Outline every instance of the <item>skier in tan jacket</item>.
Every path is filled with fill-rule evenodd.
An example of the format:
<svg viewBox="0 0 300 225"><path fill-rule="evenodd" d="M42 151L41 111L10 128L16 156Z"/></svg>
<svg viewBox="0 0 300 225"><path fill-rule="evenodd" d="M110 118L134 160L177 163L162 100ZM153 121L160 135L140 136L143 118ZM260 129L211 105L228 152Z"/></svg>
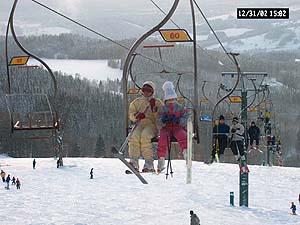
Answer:
<svg viewBox="0 0 300 225"><path fill-rule="evenodd" d="M130 103L129 110L129 119L134 123L136 127L133 132L129 140L129 148L130 164L137 170L139 170L139 157L141 156L145 159L145 163L142 172L154 172L153 159L153 153L151 139L157 135L158 129L156 123L158 114L157 109L163 105L162 101L154 97L155 89L154 83L150 81L145 81L141 89L142 96L134 100Z"/></svg>

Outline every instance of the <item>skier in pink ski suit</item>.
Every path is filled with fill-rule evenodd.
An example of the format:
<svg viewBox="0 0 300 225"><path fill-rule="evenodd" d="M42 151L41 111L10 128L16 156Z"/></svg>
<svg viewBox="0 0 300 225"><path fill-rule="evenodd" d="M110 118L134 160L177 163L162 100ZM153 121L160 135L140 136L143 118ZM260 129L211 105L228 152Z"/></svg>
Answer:
<svg viewBox="0 0 300 225"><path fill-rule="evenodd" d="M159 108L158 117L158 125L161 127L160 132L160 137L158 143L158 149L157 153L158 157L158 162L157 171L159 172L164 169L165 159L167 153L167 149L170 147L170 143L173 137L175 137L179 145L181 151L184 155L187 148L187 137L186 126L188 115L187 110L182 105L177 102L177 95L174 89L173 83L169 81L166 81L163 86L164 94L164 103L166 104Z"/></svg>

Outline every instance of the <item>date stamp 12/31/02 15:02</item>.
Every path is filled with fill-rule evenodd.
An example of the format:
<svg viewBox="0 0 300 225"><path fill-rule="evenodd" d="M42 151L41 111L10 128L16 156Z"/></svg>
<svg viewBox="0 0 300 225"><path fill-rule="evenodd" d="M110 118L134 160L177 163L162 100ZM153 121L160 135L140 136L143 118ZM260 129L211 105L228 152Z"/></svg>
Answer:
<svg viewBox="0 0 300 225"><path fill-rule="evenodd" d="M237 8L237 19L289 19L289 8Z"/></svg>

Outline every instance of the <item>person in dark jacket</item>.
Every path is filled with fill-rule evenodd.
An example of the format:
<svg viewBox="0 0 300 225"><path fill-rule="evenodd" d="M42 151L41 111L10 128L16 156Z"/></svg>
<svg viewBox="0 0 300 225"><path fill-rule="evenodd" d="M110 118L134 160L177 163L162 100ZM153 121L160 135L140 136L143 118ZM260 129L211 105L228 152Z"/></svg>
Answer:
<svg viewBox="0 0 300 225"><path fill-rule="evenodd" d="M256 145L255 148L258 148L259 144L260 134L260 128L256 126L255 122L253 122L255 121L251 122L251 125L249 129L248 128L248 133L250 140L250 146L251 150L253 147L254 140Z"/></svg>
<svg viewBox="0 0 300 225"><path fill-rule="evenodd" d="M20 189L20 184L21 186L20 181L17 177L16 184L17 189Z"/></svg>
<svg viewBox="0 0 300 225"><path fill-rule="evenodd" d="M6 179L6 183L7 183L6 189L9 189L9 185L11 178L10 179L10 175L9 173Z"/></svg>
<svg viewBox="0 0 300 225"><path fill-rule="evenodd" d="M93 179L93 167L90 172L90 179Z"/></svg>
<svg viewBox="0 0 300 225"><path fill-rule="evenodd" d="M212 153L212 163L215 159L215 157L217 148L219 149L218 154L219 158L221 158L223 156L225 149L228 145L228 136L230 132L230 128L225 122L225 117L222 115L220 115L219 119L219 123L217 124L213 127L213 131L214 145Z"/></svg>
<svg viewBox="0 0 300 225"><path fill-rule="evenodd" d="M36 164L36 160L34 158L33 163L33 169L35 169Z"/></svg>
<svg viewBox="0 0 300 225"><path fill-rule="evenodd" d="M189 224L194 225L200 225L200 220L196 214L191 210L190 213L191 223Z"/></svg>
<svg viewBox="0 0 300 225"><path fill-rule="evenodd" d="M14 176L12 179L12 185L15 185L16 184L16 180Z"/></svg>
<svg viewBox="0 0 300 225"><path fill-rule="evenodd" d="M291 205L290 209L292 210L292 214L295 215L296 215L296 206L293 201L292 203L291 201Z"/></svg>

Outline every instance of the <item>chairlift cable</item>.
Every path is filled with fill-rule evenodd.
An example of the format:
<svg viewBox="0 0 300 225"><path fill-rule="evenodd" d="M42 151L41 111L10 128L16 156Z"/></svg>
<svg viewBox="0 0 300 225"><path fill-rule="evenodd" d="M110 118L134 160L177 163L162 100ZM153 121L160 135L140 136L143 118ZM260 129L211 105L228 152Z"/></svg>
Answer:
<svg viewBox="0 0 300 225"><path fill-rule="evenodd" d="M197 8L208 25L210 29L219 43L225 53L232 62L235 63L235 60L232 58L231 58L229 53L224 46L220 40L218 36L210 24L203 12L196 1L197 0L193 0L193 1L195 4Z"/></svg>
<svg viewBox="0 0 300 225"><path fill-rule="evenodd" d="M211 59L219 61L218 62L218 64L222 63L222 67L223 66L228 69L230 70L233 68L231 68L228 66L227 66L224 64L218 59L212 55L206 50L199 45L200 44L196 43L197 47L210 57ZM157 9L158 7L159 11L160 11L165 15L167 14L152 0L150 0ZM179 29L183 29L171 19L169 20Z"/></svg>
<svg viewBox="0 0 300 225"><path fill-rule="evenodd" d="M165 15L167 14L152 0L149 1L151 1L154 6L155 4L155 8L156 7ZM178 29L182 29L171 19L170 20Z"/></svg>
<svg viewBox="0 0 300 225"><path fill-rule="evenodd" d="M30 0L33 2L37 4L42 7L43 7L52 12L74 23L78 25L103 38L123 48L127 50L130 50L130 48L116 41L115 41L108 37L81 23L53 9L49 7L44 4L40 3L41 2L34 0ZM140 56L161 66L166 67L167 67L174 70L171 66L165 65L154 59L143 54L139 53L136 52L135 54Z"/></svg>

